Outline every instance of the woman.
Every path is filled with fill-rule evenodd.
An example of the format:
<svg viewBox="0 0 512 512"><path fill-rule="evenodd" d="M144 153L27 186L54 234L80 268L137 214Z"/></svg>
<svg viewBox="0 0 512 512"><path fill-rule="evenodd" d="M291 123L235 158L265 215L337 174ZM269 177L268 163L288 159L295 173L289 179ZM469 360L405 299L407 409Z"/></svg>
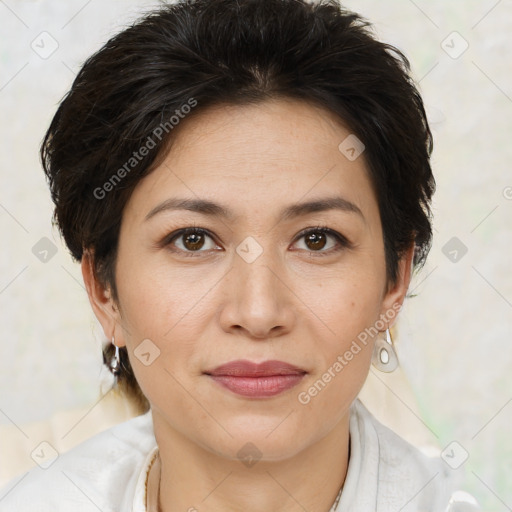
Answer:
<svg viewBox="0 0 512 512"><path fill-rule="evenodd" d="M145 413L94 437L58 458L49 468L29 471L0 501L2 511L298 511L432 511L476 510L472 499L457 500L444 462L428 458L379 423L357 398L372 363L381 371L392 371L397 362L389 332L405 299L413 270L422 266L431 244L430 202L435 186L429 161L433 142L421 99L410 77L408 61L397 49L373 39L366 22L333 1L309 3L304 0L192 0L162 7L115 37L85 63L53 119L42 146L42 158L55 204L54 217L75 260L80 261L90 303L109 341L104 357L123 391L138 398Z"/></svg>

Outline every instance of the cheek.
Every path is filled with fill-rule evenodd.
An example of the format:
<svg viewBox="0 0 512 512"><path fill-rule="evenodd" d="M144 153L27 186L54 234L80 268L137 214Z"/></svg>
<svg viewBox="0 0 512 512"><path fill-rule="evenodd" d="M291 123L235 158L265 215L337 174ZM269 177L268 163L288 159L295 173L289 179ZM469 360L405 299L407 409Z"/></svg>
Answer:
<svg viewBox="0 0 512 512"><path fill-rule="evenodd" d="M152 263L148 260L146 264L138 263L136 259L127 259L119 265L118 283L119 295L122 299L123 311L129 338L132 333L154 338L163 342L167 339L172 338L173 331L181 329L188 324L193 324L193 319L196 314L197 307L215 283L212 274L205 272L205 278L198 279L197 270L175 268L171 265L163 263Z"/></svg>
<svg viewBox="0 0 512 512"><path fill-rule="evenodd" d="M327 334L316 337L315 350L318 354L322 354L322 366L314 377L321 380L315 388L307 392L306 400L318 394L315 407L329 406L332 401L341 401L353 398L363 384L369 369L375 333L375 323L378 319L381 306L381 293L380 284L382 278L370 272L359 272L355 271L341 278L325 280L322 286L316 289L311 309L318 313Z"/></svg>
<svg viewBox="0 0 512 512"><path fill-rule="evenodd" d="M317 371L311 375L298 390L296 399L300 409L306 413L303 417L305 422L318 426L313 418L330 417L333 422L341 418L360 391L367 377L371 361L375 331L372 327L378 318L379 304L378 291L371 287L348 286L345 281L345 285L339 285L336 290L326 291L326 300L323 309L324 320L330 331L327 337L317 338L315 350L317 354L322 354L321 359L322 364L318 366Z"/></svg>
<svg viewBox="0 0 512 512"><path fill-rule="evenodd" d="M323 351L324 356L323 380L329 383L331 388L342 388L350 393L354 389L366 378L373 345L373 338L376 330L371 329L378 317L379 303L375 296L366 297L361 293L356 297L343 297L333 302L335 306L331 308L328 320L331 329L334 333L329 338L329 343L323 342L323 347L318 348Z"/></svg>
<svg viewBox="0 0 512 512"><path fill-rule="evenodd" d="M382 292L384 280L382 275L370 268L359 269L354 266L341 275L332 276L328 279L323 279L323 283L315 289L313 311L319 311L318 315L329 329L336 345L341 346L355 337L363 330L377 320L381 308Z"/></svg>
<svg viewBox="0 0 512 512"><path fill-rule="evenodd" d="M121 298L124 338L129 354L132 367L141 389L152 403L168 403L171 395L174 403L184 407L189 403L186 396L180 401L183 391L178 382L183 382L183 373L192 371L190 363L196 357L197 343L208 317L204 308L209 306L208 291L216 284L214 279L197 280L197 273L193 276L166 265L137 264L136 259L127 258L119 263L118 282L118 291Z"/></svg>

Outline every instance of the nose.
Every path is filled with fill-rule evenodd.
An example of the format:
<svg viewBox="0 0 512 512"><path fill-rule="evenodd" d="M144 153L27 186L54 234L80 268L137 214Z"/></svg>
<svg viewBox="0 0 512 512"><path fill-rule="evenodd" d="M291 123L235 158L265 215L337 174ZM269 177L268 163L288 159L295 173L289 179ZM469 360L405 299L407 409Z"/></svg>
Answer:
<svg viewBox="0 0 512 512"><path fill-rule="evenodd" d="M233 267L227 275L224 283L225 289L225 301L220 317L221 326L226 332L237 333L242 333L247 337L254 339L267 339L282 335L292 330L296 314L293 304L293 293L282 268L272 256L269 251L264 251L254 262L248 262L236 254L234 258Z"/></svg>

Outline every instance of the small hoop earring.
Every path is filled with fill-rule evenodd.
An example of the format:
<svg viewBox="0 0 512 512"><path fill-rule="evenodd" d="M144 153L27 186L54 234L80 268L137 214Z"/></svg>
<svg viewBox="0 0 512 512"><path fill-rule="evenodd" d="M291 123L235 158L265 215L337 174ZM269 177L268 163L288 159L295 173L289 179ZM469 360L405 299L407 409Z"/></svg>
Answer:
<svg viewBox="0 0 512 512"><path fill-rule="evenodd" d="M120 371L120 361L119 348L115 343L114 336L112 339L112 343L115 347L115 354L111 361L110 365L110 369L113 374L117 377L119 375Z"/></svg>
<svg viewBox="0 0 512 512"><path fill-rule="evenodd" d="M385 330L386 337L385 341L382 337L378 337L375 343L374 350L372 356L372 363L380 372L389 373L395 371L399 364L397 355L393 343L389 329Z"/></svg>

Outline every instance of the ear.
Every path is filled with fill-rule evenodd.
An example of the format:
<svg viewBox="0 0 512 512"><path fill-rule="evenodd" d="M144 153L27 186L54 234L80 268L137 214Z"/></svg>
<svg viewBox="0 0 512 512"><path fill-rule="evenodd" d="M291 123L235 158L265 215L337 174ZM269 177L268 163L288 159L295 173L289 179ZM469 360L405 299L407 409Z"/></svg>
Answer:
<svg viewBox="0 0 512 512"><path fill-rule="evenodd" d="M121 324L121 317L113 299L110 290L105 288L103 284L98 281L95 274L93 265L94 257L91 251L87 250L83 252L81 264L82 275L90 303L96 317L102 326L105 335L110 341L115 334L115 344L121 347L125 345L124 338L119 329L116 335L116 323L119 328Z"/></svg>
<svg viewBox="0 0 512 512"><path fill-rule="evenodd" d="M398 263L397 276L396 282L388 286L382 302L382 308L380 318L387 320L387 329L393 325L405 299L408 290L412 275L412 269L415 246L413 242L407 251L401 258Z"/></svg>

